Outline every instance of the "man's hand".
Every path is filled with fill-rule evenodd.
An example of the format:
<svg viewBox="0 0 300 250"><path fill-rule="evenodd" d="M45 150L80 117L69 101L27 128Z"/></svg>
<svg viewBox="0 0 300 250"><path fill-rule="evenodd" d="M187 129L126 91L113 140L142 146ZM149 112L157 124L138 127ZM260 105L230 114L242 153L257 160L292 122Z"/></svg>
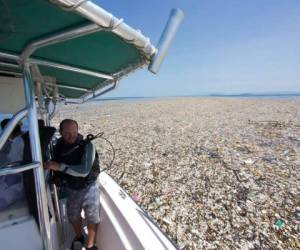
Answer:
<svg viewBox="0 0 300 250"><path fill-rule="evenodd" d="M48 161L46 162L45 162L44 166L45 168L50 170L59 171L60 167L60 164L54 161Z"/></svg>

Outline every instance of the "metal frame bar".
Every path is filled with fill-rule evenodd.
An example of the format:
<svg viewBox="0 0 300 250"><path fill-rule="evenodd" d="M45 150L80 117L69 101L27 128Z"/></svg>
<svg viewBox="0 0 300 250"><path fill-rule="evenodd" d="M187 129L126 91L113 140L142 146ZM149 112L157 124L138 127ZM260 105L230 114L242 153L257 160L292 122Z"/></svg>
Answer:
<svg viewBox="0 0 300 250"><path fill-rule="evenodd" d="M117 84L117 82L114 82L111 86L105 89L102 89L100 93L99 91L97 94L95 92L94 98L98 97L106 93L107 93L112 90L116 88Z"/></svg>
<svg viewBox="0 0 300 250"><path fill-rule="evenodd" d="M1 150L5 143L16 126L28 113L28 111L26 108L21 110L17 113L16 113L5 127L5 128L1 135L0 140L0 150Z"/></svg>
<svg viewBox="0 0 300 250"><path fill-rule="evenodd" d="M42 83L44 79L43 78L41 74L37 65L31 65L30 69L32 73L32 77L34 82L35 82L35 94L37 98L38 108L38 109L44 120L45 116L45 105L42 88Z"/></svg>
<svg viewBox="0 0 300 250"><path fill-rule="evenodd" d="M112 76L104 73L94 71L78 68L76 67L63 64L61 64L49 61L36 59L29 59L29 62L32 64L36 64L50 67L60 69L83 74L97 77L107 79L111 79L112 81L113 77Z"/></svg>
<svg viewBox="0 0 300 250"><path fill-rule="evenodd" d="M88 25L82 26L77 28L55 34L39 40L35 41L31 43L25 48L21 54L20 58L24 60L25 60L31 56L37 49L57 43L76 38L90 34L94 33L103 29L103 28L95 24L90 24Z"/></svg>
<svg viewBox="0 0 300 250"><path fill-rule="evenodd" d="M53 200L55 212L56 213L55 215L57 219L59 227L61 232L60 232L59 236L61 240L60 244L61 242L62 244L65 240L64 235L64 226L61 214L59 203L59 198L57 188L55 184L51 184L51 192L53 196Z"/></svg>
<svg viewBox="0 0 300 250"><path fill-rule="evenodd" d="M94 89L92 93L87 93L78 100L80 100L79 102L83 103L98 96L99 94L95 92L103 93L102 92L108 93L107 89L111 89L110 90L114 89L116 85L116 81L108 81L103 83L102 84L102 85L95 90ZM69 98L70 100L75 101L75 99Z"/></svg>
<svg viewBox="0 0 300 250"><path fill-rule="evenodd" d="M39 164L41 163L35 162L21 166L15 167L9 167L1 168L0 171L0 176L14 174L20 173L31 169L37 168L41 165Z"/></svg>
<svg viewBox="0 0 300 250"><path fill-rule="evenodd" d="M66 99L66 103L83 103L92 99L100 96L114 89L119 85L117 84L121 78L134 71L145 66L143 63L140 63L133 66L134 65L132 65L115 74L114 76L116 80L115 81L109 80L104 81L103 83L92 91L92 93L88 93L79 98L68 98Z"/></svg>
<svg viewBox="0 0 300 250"><path fill-rule="evenodd" d="M65 85L61 84L57 84L45 82L43 84L51 86L57 86L58 88L62 88L74 90L85 92L92 92L92 91L86 88L76 87Z"/></svg>
<svg viewBox="0 0 300 250"><path fill-rule="evenodd" d="M23 75L20 73L9 71L0 70L0 74L8 75L17 77L21 77Z"/></svg>
<svg viewBox="0 0 300 250"><path fill-rule="evenodd" d="M39 225L41 236L43 240L44 248L50 250L52 249L52 245L50 235L50 226L49 217L45 184L45 180L42 165L42 159L40 143L38 126L37 119L36 104L35 102L33 84L30 71L30 67L28 63L24 63L23 74L24 87L26 102L28 110L28 121L30 125L29 128L30 143L31 147L32 160L39 163L39 167L38 167L33 170L34 172L35 185L39 218Z"/></svg>
<svg viewBox="0 0 300 250"><path fill-rule="evenodd" d="M144 61L134 65L130 65L130 66L111 76L98 87L92 90L81 88L69 86L68 85L56 84L58 87L67 88L71 89L76 88L76 90L87 92L86 94L79 98L67 98L71 101L75 103L80 103L84 102L101 95L102 90L108 85L112 85L112 82L116 82L129 73L145 66L145 62ZM31 64L35 64L52 67L53 65L57 68L68 70L79 73L81 73L98 77L100 77L97 72L92 72L87 70L83 70L78 68L66 65L54 63L47 61L35 59L28 59L28 60ZM7 59L18 61L19 59L20 61L19 56L11 54L0 52L0 57ZM109 90L113 90L116 86L114 86L114 87ZM48 84L52 84L50 83L45 83ZM107 93L107 91L104 92Z"/></svg>
<svg viewBox="0 0 300 250"><path fill-rule="evenodd" d="M47 112L48 108L45 103L44 96L43 98L42 84L47 84L47 79L44 78L47 78L42 76L37 65L31 65L30 70L31 68L32 74L36 84L36 89L35 87L36 95L38 100L38 104L39 110L46 125L46 126L50 126L50 124L49 113ZM63 224L62 222L60 208L58 204L58 198L57 189L55 184L51 184L49 188L50 194L52 194L53 198L52 200L51 198L50 204L52 201L54 206L55 212L52 213L54 214L56 218L58 223L58 230L60 242L61 243L64 241L62 231L63 233ZM52 144L50 144L49 148L52 153L53 147L52 149ZM50 82L51 85L56 86L56 84ZM48 189L46 187L46 195L47 193ZM50 209L51 205L48 204ZM35 81L34 77L37 77Z"/></svg>
<svg viewBox="0 0 300 250"><path fill-rule="evenodd" d="M47 60L43 60L31 58L29 58L27 62L27 63L32 64L36 64L49 67L56 68L69 71L97 77L107 79L113 80L113 76L103 73L100 72L83 69L76 67L64 64L61 64L53 62ZM16 62L21 60L20 57L20 56L12 54L1 52L0 53L0 59L1 57L3 58L12 60L16 61Z"/></svg>
<svg viewBox="0 0 300 250"><path fill-rule="evenodd" d="M115 81L107 80L103 82L101 86L96 88L93 90L93 94L86 94L80 98L83 100L80 102L85 102L93 98L99 97L99 96L104 94L108 92L108 90L107 89L103 90L106 86L113 84L109 89L109 92L117 87L117 83L124 77L130 73L135 71L144 66L145 66L144 63L139 63L135 65L131 65L128 67L115 74L114 73Z"/></svg>
<svg viewBox="0 0 300 250"><path fill-rule="evenodd" d="M19 69L20 68L19 65L5 62L0 62L0 67L3 66L1 67L15 68Z"/></svg>
<svg viewBox="0 0 300 250"><path fill-rule="evenodd" d="M19 56L17 55L12 54L3 52L0 52L0 58L2 58L12 60L16 62L19 60Z"/></svg>

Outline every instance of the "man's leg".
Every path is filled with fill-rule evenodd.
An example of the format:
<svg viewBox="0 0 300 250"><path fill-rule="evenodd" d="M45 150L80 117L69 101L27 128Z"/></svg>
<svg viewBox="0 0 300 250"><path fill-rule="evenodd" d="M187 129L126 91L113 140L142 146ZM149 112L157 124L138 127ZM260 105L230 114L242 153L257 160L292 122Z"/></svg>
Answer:
<svg viewBox="0 0 300 250"><path fill-rule="evenodd" d="M67 209L68 218L72 225L76 236L75 237L72 243L71 248L71 250L76 249L80 246L84 245L84 237L82 233L82 225L81 212L82 208L81 208L83 196L83 194L79 191L68 190Z"/></svg>
<svg viewBox="0 0 300 250"><path fill-rule="evenodd" d="M100 190L96 182L94 185L90 186L88 191L87 192L83 203L83 207L85 212L85 218L87 219L88 235L87 248L97 249L98 248L94 247L95 242L97 233L97 229L98 225L100 222Z"/></svg>
<svg viewBox="0 0 300 250"><path fill-rule="evenodd" d="M96 237L97 229L98 224L89 224L87 225L88 233L87 248L90 248L94 246Z"/></svg>
<svg viewBox="0 0 300 250"><path fill-rule="evenodd" d="M81 237L82 235L82 230L81 232L82 228L82 220L80 219L74 222L72 222L72 227L73 225L74 231L75 233L77 238Z"/></svg>

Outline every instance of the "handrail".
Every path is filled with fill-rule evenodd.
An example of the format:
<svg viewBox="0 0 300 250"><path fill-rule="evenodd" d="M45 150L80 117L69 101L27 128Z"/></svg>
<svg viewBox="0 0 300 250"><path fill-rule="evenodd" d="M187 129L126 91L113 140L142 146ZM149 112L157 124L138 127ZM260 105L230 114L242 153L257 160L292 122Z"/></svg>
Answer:
<svg viewBox="0 0 300 250"><path fill-rule="evenodd" d="M13 117L5 127L5 128L1 135L0 140L0 150L1 150L7 140L17 124L21 120L28 114L28 112L27 108L25 108L16 113Z"/></svg>
<svg viewBox="0 0 300 250"><path fill-rule="evenodd" d="M38 168L41 164L38 162L35 162L21 166L15 167L8 167L0 168L0 176L14 174L20 173L31 169Z"/></svg>
<svg viewBox="0 0 300 250"><path fill-rule="evenodd" d="M48 60L44 60L32 58L29 58L28 61L31 64L35 64L50 67L68 71L87 75L94 76L100 78L108 79L113 80L113 76L106 74L102 72L90 70L83 69L78 67L72 66L66 64L62 64L54 62ZM8 59L16 61L20 61L21 59L19 55L2 52L0 52L0 58Z"/></svg>
<svg viewBox="0 0 300 250"><path fill-rule="evenodd" d="M65 240L64 233L63 235L64 229L63 219L62 221L61 213L59 203L59 198L57 188L55 184L51 184L51 189L52 189L51 193L53 198L54 207L58 224L59 228L60 231L59 236L61 240L61 242L64 242Z"/></svg>

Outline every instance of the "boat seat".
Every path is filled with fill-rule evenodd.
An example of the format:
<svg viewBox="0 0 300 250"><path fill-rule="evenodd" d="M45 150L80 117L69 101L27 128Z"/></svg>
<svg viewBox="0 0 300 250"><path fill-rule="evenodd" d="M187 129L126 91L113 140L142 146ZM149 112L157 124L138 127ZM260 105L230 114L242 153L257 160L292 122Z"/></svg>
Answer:
<svg viewBox="0 0 300 250"><path fill-rule="evenodd" d="M26 216L18 219L12 224L3 226L0 222L0 235L1 249L18 250L22 249L23 250L40 250L44 249L42 241L36 222L32 216Z"/></svg>
<svg viewBox="0 0 300 250"><path fill-rule="evenodd" d="M17 201L9 206L5 209L0 212L0 227L4 225L11 224L12 224L16 221L22 217L27 217L30 215L27 202L26 199L22 199L22 200Z"/></svg>
<svg viewBox="0 0 300 250"><path fill-rule="evenodd" d="M43 246L40 234L35 220L29 211L28 205L26 199L22 199L9 206L5 209L0 212L0 239L1 245L0 249L4 249L17 250L21 249L24 250L42 250Z"/></svg>

